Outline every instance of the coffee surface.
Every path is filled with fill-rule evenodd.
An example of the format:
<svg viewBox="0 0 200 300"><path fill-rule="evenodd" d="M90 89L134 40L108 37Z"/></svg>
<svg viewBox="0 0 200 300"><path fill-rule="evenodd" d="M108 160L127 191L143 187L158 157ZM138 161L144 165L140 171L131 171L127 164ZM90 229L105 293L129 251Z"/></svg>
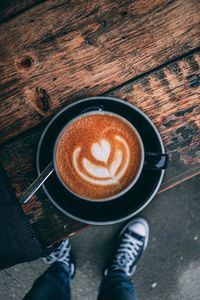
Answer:
<svg viewBox="0 0 200 300"><path fill-rule="evenodd" d="M56 153L56 165L59 174L66 186L74 193L83 198L97 200L113 196L124 190L133 180L136 175L140 165L141 157L141 149L140 144L133 128L125 121L121 118L113 114L105 113L89 113L79 118L77 118L66 127L57 144Z"/></svg>

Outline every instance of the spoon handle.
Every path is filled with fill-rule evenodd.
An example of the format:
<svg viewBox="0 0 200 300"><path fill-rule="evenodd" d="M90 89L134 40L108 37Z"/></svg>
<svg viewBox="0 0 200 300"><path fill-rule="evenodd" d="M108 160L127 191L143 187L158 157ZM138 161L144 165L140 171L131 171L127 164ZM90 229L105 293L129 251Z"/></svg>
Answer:
<svg viewBox="0 0 200 300"><path fill-rule="evenodd" d="M46 180L52 173L54 170L54 165L52 160L42 172L40 175L30 186L23 194L19 199L20 204L24 204L28 202L36 192Z"/></svg>

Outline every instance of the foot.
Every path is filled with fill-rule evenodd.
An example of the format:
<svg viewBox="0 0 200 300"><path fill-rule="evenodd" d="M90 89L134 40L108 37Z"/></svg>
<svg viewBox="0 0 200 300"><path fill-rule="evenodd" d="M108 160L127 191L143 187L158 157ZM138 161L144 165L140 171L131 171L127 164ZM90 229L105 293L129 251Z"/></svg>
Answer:
<svg viewBox="0 0 200 300"><path fill-rule="evenodd" d="M125 272L127 276L131 276L135 272L136 268L136 264L144 251L147 245L149 236L149 228L148 224L146 220L142 218L136 218L127 223L120 233L119 238L118 246L115 252L111 263L109 267L104 271L104 275L107 275L109 271L116 270L121 270Z"/></svg>
<svg viewBox="0 0 200 300"><path fill-rule="evenodd" d="M61 243L54 251L52 251L50 255L45 258L43 258L43 260L45 263L50 265L56 262L61 262L67 265L70 273L71 278L73 278L75 274L75 264L73 260L72 250L71 249L71 245L68 238L65 238Z"/></svg>

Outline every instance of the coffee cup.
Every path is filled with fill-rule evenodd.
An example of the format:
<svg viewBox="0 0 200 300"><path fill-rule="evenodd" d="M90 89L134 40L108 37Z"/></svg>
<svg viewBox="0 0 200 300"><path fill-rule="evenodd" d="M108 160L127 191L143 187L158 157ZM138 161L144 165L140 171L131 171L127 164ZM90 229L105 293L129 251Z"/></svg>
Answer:
<svg viewBox="0 0 200 300"><path fill-rule="evenodd" d="M153 153L145 152L142 139L135 127L127 120L118 114L103 110L101 107L91 107L76 117L66 124L59 134L56 140L53 154L54 168L59 179L63 186L76 196L87 201L108 201L113 200L121 196L134 186L141 174L142 168L160 170L166 168L167 160L167 155L162 153Z"/></svg>

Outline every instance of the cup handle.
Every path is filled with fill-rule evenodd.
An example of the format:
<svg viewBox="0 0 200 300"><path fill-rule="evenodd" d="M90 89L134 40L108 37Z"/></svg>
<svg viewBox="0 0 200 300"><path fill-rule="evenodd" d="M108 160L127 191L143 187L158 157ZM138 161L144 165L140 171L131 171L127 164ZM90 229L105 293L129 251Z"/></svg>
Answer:
<svg viewBox="0 0 200 300"><path fill-rule="evenodd" d="M159 153L149 152L145 152L144 164L144 168L147 169L159 170L166 169L168 164L168 156L167 154Z"/></svg>

